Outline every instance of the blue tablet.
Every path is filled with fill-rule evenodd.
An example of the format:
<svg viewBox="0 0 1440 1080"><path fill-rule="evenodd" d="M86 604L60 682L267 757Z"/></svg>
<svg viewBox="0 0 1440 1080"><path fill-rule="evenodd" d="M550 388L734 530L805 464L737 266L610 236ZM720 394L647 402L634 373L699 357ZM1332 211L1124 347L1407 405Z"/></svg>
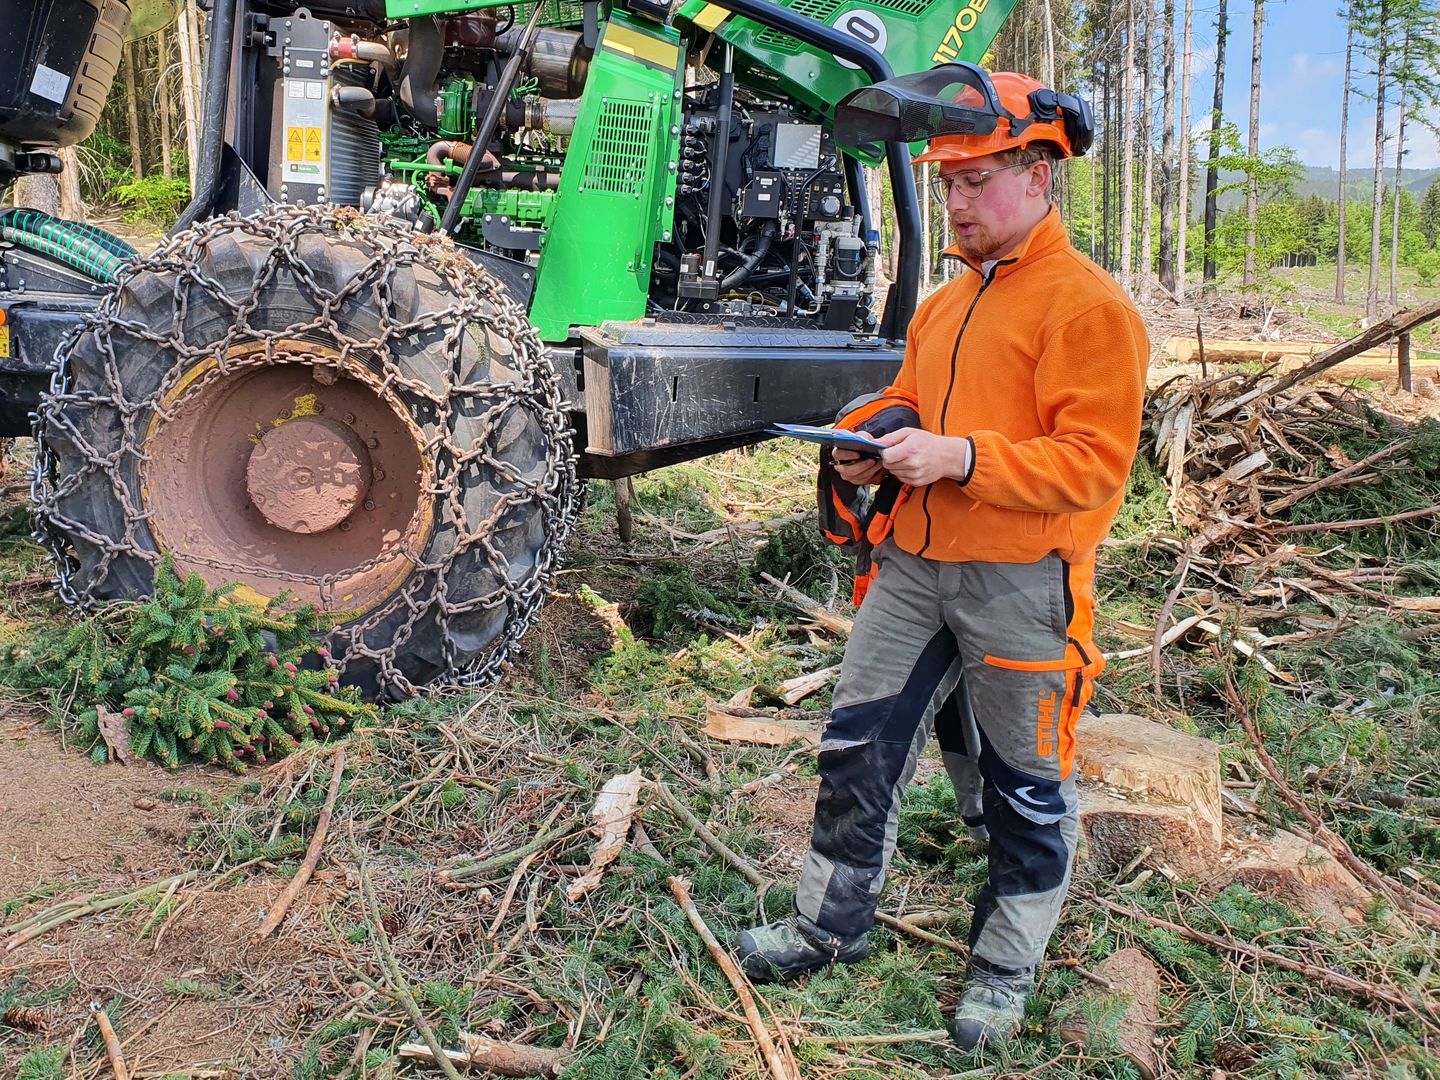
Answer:
<svg viewBox="0 0 1440 1080"><path fill-rule="evenodd" d="M853 451L864 456L878 459L885 448L866 436L848 430L793 424L775 424L766 428L766 433L795 438L814 443Z"/></svg>

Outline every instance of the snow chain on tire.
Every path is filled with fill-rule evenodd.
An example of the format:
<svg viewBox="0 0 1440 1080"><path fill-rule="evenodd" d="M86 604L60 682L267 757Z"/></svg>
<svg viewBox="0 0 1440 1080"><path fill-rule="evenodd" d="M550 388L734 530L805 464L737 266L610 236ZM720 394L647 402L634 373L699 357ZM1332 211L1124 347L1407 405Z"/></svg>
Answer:
<svg viewBox="0 0 1440 1080"><path fill-rule="evenodd" d="M53 554L58 590L67 603L84 608L153 589L154 568L166 551L211 582L261 580L318 600L333 610L352 612L341 583L381 576L383 594L330 634L331 652L345 665L347 679L389 697L411 693L418 685L487 683L497 677L544 601L580 502L572 434L555 374L527 317L499 282L443 240L348 210L274 206L244 219L234 214L206 221L168 239L152 255L124 266L102 304L61 346L57 373L39 409L33 497L39 536ZM165 506L165 499L220 500L213 491L165 489L155 475L186 475L151 451L165 444L171 457L220 455L206 443L225 441L207 421L184 436L159 437L208 415L195 403L210 402L221 419L232 387L313 377L319 398L340 378L352 394L369 393L394 430L411 433L414 468L383 497L415 505L407 528L390 530L369 561L322 574L282 563L286 543L317 551L313 528L274 533L281 558L251 556L271 517L242 494L212 514L245 519L232 550L223 531L191 551L183 540L189 507ZM232 441L230 460L242 456L292 416L289 408ZM313 418L357 446L365 434L343 429L333 415Z"/></svg>

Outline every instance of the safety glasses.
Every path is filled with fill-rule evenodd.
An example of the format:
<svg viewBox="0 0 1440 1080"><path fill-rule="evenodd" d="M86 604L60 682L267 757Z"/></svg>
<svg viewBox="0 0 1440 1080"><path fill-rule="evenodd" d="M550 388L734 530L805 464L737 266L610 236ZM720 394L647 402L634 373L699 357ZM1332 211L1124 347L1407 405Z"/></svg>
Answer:
<svg viewBox="0 0 1440 1080"><path fill-rule="evenodd" d="M981 195L988 178L998 173L1014 169L1028 167L1036 163L1039 159L1030 159L991 169L980 171L968 170L947 174L938 174L930 179L930 189L933 196L942 206L947 205L952 190L958 190L966 199L975 199Z"/></svg>

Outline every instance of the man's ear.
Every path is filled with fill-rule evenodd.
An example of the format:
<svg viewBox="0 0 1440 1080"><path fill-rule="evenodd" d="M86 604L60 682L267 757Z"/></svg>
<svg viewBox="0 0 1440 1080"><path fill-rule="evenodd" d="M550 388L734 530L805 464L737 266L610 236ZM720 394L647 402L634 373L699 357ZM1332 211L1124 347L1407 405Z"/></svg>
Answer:
<svg viewBox="0 0 1440 1080"><path fill-rule="evenodd" d="M1052 181L1052 163L1046 158L1041 158L1031 166L1032 168L1028 175L1027 195L1034 197L1046 197Z"/></svg>

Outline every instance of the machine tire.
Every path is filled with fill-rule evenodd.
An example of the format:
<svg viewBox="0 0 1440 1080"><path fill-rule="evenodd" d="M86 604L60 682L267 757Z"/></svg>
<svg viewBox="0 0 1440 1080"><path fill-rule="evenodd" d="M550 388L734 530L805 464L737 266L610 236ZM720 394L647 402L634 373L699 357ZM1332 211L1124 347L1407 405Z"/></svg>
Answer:
<svg viewBox="0 0 1440 1080"><path fill-rule="evenodd" d="M266 600L283 592L347 615L327 641L347 680L381 696L398 697L427 684L492 682L515 649L545 598L579 504L572 437L557 380L527 319L499 282L447 244L394 223L320 211L275 206L249 218L232 216L198 224L123 270L97 311L62 347L56 378L37 415L36 518L56 561L58 583L67 601L84 607L149 593L162 555L213 584L238 579Z"/></svg>

